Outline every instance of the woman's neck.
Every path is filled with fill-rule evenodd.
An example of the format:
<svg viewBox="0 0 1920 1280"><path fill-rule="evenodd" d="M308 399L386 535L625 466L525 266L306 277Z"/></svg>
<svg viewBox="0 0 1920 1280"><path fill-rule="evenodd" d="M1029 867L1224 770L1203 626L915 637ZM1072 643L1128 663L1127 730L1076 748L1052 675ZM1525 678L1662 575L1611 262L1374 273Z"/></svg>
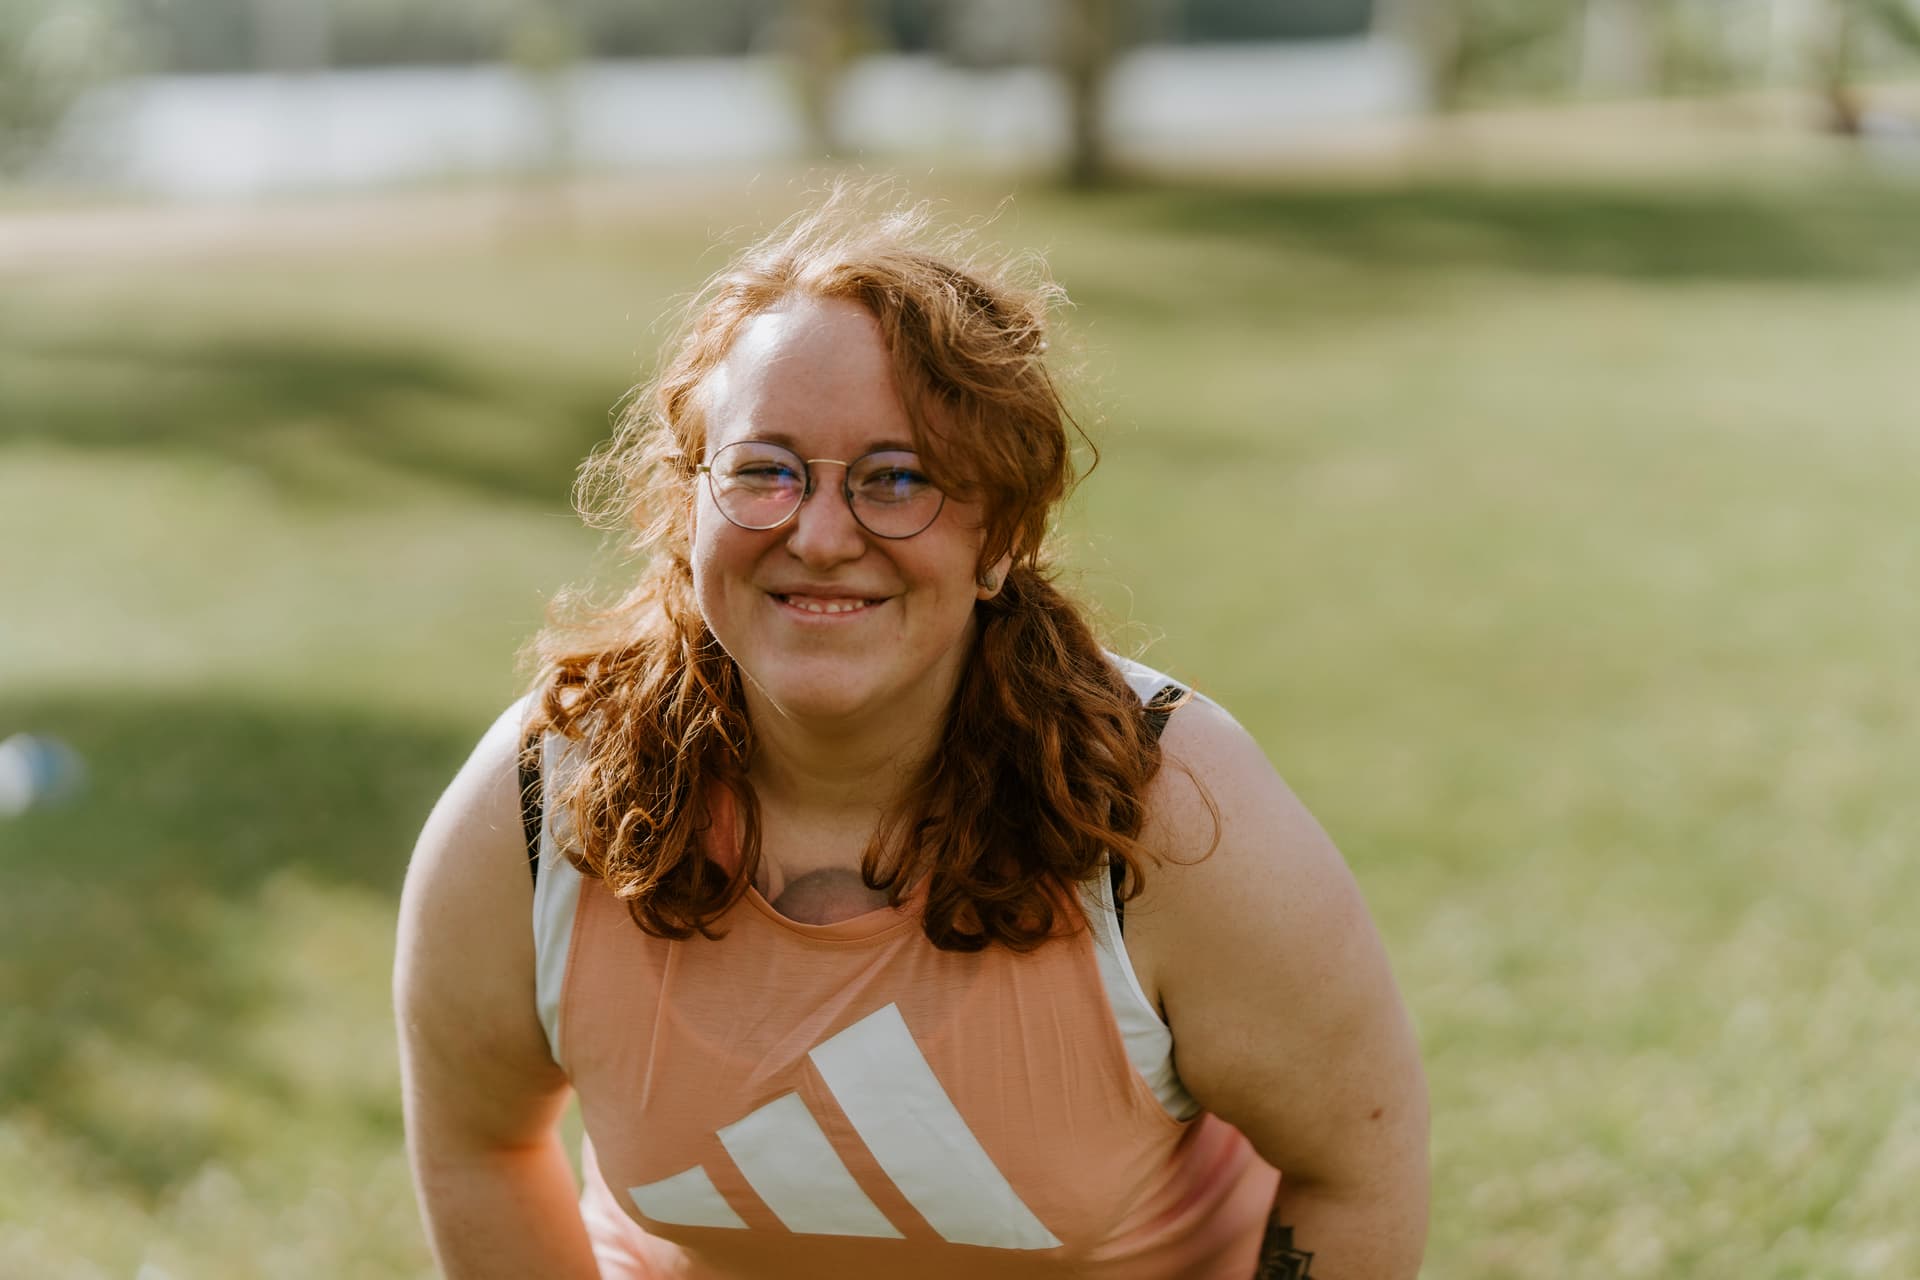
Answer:
<svg viewBox="0 0 1920 1280"><path fill-rule="evenodd" d="M783 812L848 817L886 812L911 789L937 744L945 721L946 699L942 698L931 708L900 708L885 714L827 723L811 723L786 714L749 686L746 700L756 742L748 777L762 802Z"/></svg>

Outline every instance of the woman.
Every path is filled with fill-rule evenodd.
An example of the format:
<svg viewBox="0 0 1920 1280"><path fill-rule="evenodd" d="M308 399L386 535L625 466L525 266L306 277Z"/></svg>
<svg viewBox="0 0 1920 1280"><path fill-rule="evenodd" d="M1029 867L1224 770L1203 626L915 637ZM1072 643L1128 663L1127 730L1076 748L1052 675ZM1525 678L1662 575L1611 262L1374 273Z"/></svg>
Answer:
<svg viewBox="0 0 1920 1280"><path fill-rule="evenodd" d="M410 1151L439 1263L453 1277L1391 1277L1416 1274L1425 1232L1427 1118L1417 1051L1379 942L1339 854L1222 709L1100 649L1080 613L1050 586L1043 534L1070 481L1068 419L1043 364L1049 287L1026 287L930 238L919 214L863 220L839 199L741 256L697 301L670 363L584 477L649 558L638 586L614 608L543 635L540 684L490 730L426 824L404 892L396 974ZM579 1203L554 1124L570 1091L581 1101L586 1189Z"/></svg>

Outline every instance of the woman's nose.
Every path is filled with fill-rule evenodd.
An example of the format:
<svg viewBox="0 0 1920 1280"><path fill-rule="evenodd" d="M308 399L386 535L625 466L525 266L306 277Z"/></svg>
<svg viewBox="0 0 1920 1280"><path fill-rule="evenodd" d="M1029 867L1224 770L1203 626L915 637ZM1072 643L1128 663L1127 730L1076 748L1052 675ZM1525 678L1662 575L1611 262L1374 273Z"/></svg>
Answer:
<svg viewBox="0 0 1920 1280"><path fill-rule="evenodd" d="M830 472L824 475L816 474L812 491L803 500L793 519L787 539L787 549L803 562L816 565L831 564L858 557L867 548L864 532L854 516L840 475Z"/></svg>

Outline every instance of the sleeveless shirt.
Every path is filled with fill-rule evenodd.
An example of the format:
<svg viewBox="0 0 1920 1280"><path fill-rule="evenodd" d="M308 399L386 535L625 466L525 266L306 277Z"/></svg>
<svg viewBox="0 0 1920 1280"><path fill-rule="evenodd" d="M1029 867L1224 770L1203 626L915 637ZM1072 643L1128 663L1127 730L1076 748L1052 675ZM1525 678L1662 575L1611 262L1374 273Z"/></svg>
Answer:
<svg viewBox="0 0 1920 1280"><path fill-rule="evenodd" d="M575 1089L584 1123L582 1214L607 1280L893 1277L1099 1277L1105 1280L1249 1277L1279 1178L1237 1130L1191 1104L1172 1069L1170 1034L1139 994L1115 928L1104 874L1082 888L1083 926L1022 955L997 946L969 954L936 949L921 930L918 895L835 924L809 925L783 917L753 888L718 921L719 936L669 940L646 935L598 880L581 876L558 852L564 833L548 807L534 907L538 1005L554 1056ZM545 743L548 776L570 763L564 743ZM1149 668L1120 664L1134 688L1159 687Z"/></svg>

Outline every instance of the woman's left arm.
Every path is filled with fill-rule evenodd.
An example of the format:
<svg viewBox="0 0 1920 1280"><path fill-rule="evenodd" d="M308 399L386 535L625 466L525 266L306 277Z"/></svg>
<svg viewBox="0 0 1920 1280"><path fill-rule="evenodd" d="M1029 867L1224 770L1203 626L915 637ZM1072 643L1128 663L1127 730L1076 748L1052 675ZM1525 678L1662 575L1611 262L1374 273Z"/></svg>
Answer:
<svg viewBox="0 0 1920 1280"><path fill-rule="evenodd" d="M1153 785L1146 843L1168 855L1127 910L1126 929L1172 1028L1178 1074L1197 1101L1242 1131L1283 1176L1255 1276L1323 1280L1408 1280L1418 1274L1427 1231L1429 1126L1425 1083L1413 1030L1357 885L1331 841L1272 769L1251 737L1216 705L1197 701L1172 716L1163 739L1167 763ZM1198 777L1218 810L1219 841L1209 856L1195 860L1213 834L1213 816L1192 780Z"/></svg>

